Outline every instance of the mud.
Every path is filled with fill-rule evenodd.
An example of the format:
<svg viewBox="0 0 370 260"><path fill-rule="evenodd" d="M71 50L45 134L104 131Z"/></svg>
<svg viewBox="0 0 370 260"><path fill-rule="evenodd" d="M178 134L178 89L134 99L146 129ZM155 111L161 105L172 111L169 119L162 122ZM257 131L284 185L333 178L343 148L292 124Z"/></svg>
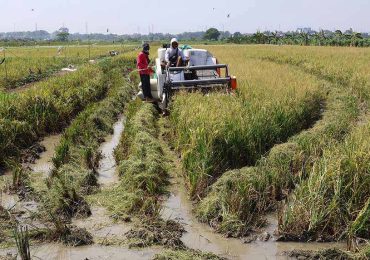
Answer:
<svg viewBox="0 0 370 260"><path fill-rule="evenodd" d="M59 244L46 244L42 245L31 247L31 258L34 259L51 260L49 259L60 260L70 260L74 259L79 260L87 259L92 260L125 260L123 259L131 260L148 259L152 259L155 254L159 253L160 249L158 248L143 249L139 250L124 248L126 247L110 246L101 246L97 245L76 247L69 247ZM9 254L15 255L16 251L13 248L12 250L0 250L0 256L5 256Z"/></svg>
<svg viewBox="0 0 370 260"><path fill-rule="evenodd" d="M277 218L273 215L267 216L269 225L246 244L244 244L242 239L226 238L219 234L216 234L208 225L198 222L192 212L193 206L189 200L181 177L174 176L172 180L171 191L170 197L164 202L163 209L161 214L164 219L170 219L178 221L185 227L186 232L181 239L187 247L194 249L213 253L231 259L292 259L285 253L294 250L300 250L315 251L330 248L336 248L345 249L345 243L313 243L277 242L273 232L277 229ZM267 235L270 238L266 239Z"/></svg>
<svg viewBox="0 0 370 260"><path fill-rule="evenodd" d="M30 164L29 166L31 170L38 173L43 173L44 177L48 177L51 170L52 170L53 166L52 159L54 155L55 149L60 142L62 136L63 135L60 134L56 135L52 135L44 138L40 143L40 145L44 147L44 151L40 154L39 155L39 159L35 160L34 164Z"/></svg>
<svg viewBox="0 0 370 260"><path fill-rule="evenodd" d="M8 211L16 208L19 201L18 196L15 194L9 194L6 192L1 191L0 194L0 204L5 210L9 210Z"/></svg>
<svg viewBox="0 0 370 260"><path fill-rule="evenodd" d="M124 243L125 238L125 234L129 231L131 227L125 223L114 223L112 217L111 219L109 215L104 207L92 207L92 214L89 218L81 219L77 219L73 220L73 224L81 228L85 228L94 238L94 242L97 243L106 245L115 244L120 244Z"/></svg>
<svg viewBox="0 0 370 260"><path fill-rule="evenodd" d="M103 158L100 162L98 171L99 175L98 179L99 183L103 186L108 186L118 182L118 176L116 173L116 164L114 156L114 150L119 143L120 138L122 133L124 129L124 123L125 119L122 115L114 125L114 132L112 136L107 137L105 142L101 146L100 150Z"/></svg>

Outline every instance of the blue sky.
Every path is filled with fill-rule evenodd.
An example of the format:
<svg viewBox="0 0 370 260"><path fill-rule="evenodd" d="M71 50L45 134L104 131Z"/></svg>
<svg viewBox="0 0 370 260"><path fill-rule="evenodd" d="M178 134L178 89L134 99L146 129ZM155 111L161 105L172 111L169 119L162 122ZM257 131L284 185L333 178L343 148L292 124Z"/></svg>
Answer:
<svg viewBox="0 0 370 260"><path fill-rule="evenodd" d="M144 34L150 31L175 33L202 30L206 28L213 27L223 30L246 32L254 32L258 30L290 30L299 27L311 27L317 30L321 28L326 29L347 29L351 27L356 31L370 32L370 0L195 0L175 1L153 0L149 1L127 0L107 0L103 1L91 0L0 0L0 32L7 31L13 31L34 30L37 22L38 29L42 29L53 32L64 24L72 32L85 32L87 23L89 32L96 32L105 33L108 27L110 32L121 34L138 32ZM231 15L227 19L227 14Z"/></svg>

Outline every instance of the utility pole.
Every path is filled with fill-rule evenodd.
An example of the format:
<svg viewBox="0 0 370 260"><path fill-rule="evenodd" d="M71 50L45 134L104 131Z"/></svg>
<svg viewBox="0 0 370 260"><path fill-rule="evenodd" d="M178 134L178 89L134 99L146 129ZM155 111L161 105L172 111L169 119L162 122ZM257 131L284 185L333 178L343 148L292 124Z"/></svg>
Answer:
<svg viewBox="0 0 370 260"><path fill-rule="evenodd" d="M8 79L7 64L6 55L6 50L7 49L3 48L3 54L4 62L5 74L6 82Z"/></svg>
<svg viewBox="0 0 370 260"><path fill-rule="evenodd" d="M86 32L88 39L88 57L90 61L91 58L91 49L90 40L90 36L88 32L88 23L86 22L85 26Z"/></svg>

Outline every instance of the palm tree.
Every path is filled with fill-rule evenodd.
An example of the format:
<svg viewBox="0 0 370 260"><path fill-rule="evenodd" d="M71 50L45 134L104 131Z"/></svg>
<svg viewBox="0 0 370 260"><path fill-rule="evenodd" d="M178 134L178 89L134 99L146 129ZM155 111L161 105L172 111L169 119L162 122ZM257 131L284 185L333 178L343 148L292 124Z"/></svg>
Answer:
<svg viewBox="0 0 370 260"><path fill-rule="evenodd" d="M340 46L343 41L343 36L344 36L341 30L336 30L334 34L334 38L336 42L337 47L339 44Z"/></svg>
<svg viewBox="0 0 370 260"><path fill-rule="evenodd" d="M305 46L307 46L309 41L309 34L304 32L301 32L299 35L301 39L301 40Z"/></svg>
<svg viewBox="0 0 370 260"><path fill-rule="evenodd" d="M278 44L279 38L278 32L276 31L271 33L271 38L273 39L274 43L274 44Z"/></svg>
<svg viewBox="0 0 370 260"><path fill-rule="evenodd" d="M351 47L356 46L358 45L358 41L364 38L362 37L361 33L359 33L353 32L351 36Z"/></svg>
<svg viewBox="0 0 370 260"><path fill-rule="evenodd" d="M321 37L319 33L315 33L313 36L313 38L315 42L314 44L317 45L321 46Z"/></svg>
<svg viewBox="0 0 370 260"><path fill-rule="evenodd" d="M265 35L259 31L258 31L254 34L253 34L252 38L255 39L256 43L259 44L264 44L265 42Z"/></svg>
<svg viewBox="0 0 370 260"><path fill-rule="evenodd" d="M320 46L321 44L321 43L325 42L326 38L325 33L323 30L320 30L319 35L318 33L320 41Z"/></svg>

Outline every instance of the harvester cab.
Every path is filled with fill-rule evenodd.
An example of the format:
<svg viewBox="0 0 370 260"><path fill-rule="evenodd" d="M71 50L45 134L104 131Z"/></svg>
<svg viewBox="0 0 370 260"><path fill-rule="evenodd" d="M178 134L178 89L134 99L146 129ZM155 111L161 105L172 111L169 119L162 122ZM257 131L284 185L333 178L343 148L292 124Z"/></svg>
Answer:
<svg viewBox="0 0 370 260"><path fill-rule="evenodd" d="M184 55L188 61L186 66L176 67L169 67L164 65L164 63L166 48L158 48L158 56L155 60L155 68L153 77L150 81L152 95L154 99L159 105L162 110L166 110L173 94L178 91L183 90L202 90L209 91L223 89L229 91L237 88L236 77L230 76L229 72L228 65L224 64L218 64L217 60L211 53L204 49L184 49ZM143 100L143 95L141 90L138 95Z"/></svg>

